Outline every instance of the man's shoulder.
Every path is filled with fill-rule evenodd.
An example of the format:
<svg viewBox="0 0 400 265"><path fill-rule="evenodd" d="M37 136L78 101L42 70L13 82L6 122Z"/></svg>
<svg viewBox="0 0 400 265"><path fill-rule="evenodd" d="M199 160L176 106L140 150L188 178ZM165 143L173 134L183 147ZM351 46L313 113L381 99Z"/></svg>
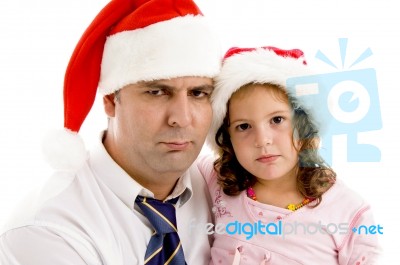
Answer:
<svg viewBox="0 0 400 265"><path fill-rule="evenodd" d="M88 240L73 231L68 231L64 228L57 228L55 224L51 225L41 224L37 224L20 226L7 231L0 235L0 264L59 264L65 262L66 258L72 264L100 264L99 258L93 244Z"/></svg>
<svg viewBox="0 0 400 265"><path fill-rule="evenodd" d="M9 230L15 229L20 227L40 225L42 217L52 212L56 212L63 207L67 208L74 207L72 204L74 204L73 200L66 200L66 198L74 197L74 194L78 194L80 192L81 186L77 180L79 176L83 172L56 172L42 184L29 192L17 205L0 231L0 235Z"/></svg>

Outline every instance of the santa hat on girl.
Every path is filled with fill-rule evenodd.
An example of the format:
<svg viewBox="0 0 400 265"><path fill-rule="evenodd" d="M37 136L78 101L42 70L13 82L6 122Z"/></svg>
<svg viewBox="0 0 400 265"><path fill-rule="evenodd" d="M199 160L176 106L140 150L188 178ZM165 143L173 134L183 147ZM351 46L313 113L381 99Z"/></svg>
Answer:
<svg viewBox="0 0 400 265"><path fill-rule="evenodd" d="M241 48L235 47L228 50L225 55L220 73L216 78L215 89L212 95L213 119L210 131L207 138L207 142L213 151L218 152L219 148L215 141L215 137L218 130L223 123L227 110L227 104L233 93L245 85L252 83L257 84L265 84L267 83L274 84L286 89L290 95L297 99L301 107L309 113L313 117L316 124L320 124L320 118L314 110L315 106L310 105L310 101L306 101L293 94L293 88L289 89L286 82L289 78L312 75L312 71L305 61L304 54L300 49L285 50L269 46L256 48Z"/></svg>
<svg viewBox="0 0 400 265"><path fill-rule="evenodd" d="M112 0L100 12L86 30L75 48L66 71L64 83L64 130L57 133L53 133L45 138L44 152L50 163L54 168L62 170L75 170L83 165L86 158L86 152L82 139L77 135L94 102L97 91L105 95L113 93L127 85L139 82L187 76L209 77L213 78L219 73L221 60L220 45L215 33L211 29L200 10L192 0Z"/></svg>

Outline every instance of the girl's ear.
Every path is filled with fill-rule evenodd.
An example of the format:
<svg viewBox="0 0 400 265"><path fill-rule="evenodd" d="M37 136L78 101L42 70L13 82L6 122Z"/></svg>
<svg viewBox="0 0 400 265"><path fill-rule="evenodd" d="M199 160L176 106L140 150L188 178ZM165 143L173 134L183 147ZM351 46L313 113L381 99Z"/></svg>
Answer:
<svg viewBox="0 0 400 265"><path fill-rule="evenodd" d="M105 113L106 113L108 117L114 117L115 115L115 95L113 92L112 94L104 96L103 98L103 102Z"/></svg>

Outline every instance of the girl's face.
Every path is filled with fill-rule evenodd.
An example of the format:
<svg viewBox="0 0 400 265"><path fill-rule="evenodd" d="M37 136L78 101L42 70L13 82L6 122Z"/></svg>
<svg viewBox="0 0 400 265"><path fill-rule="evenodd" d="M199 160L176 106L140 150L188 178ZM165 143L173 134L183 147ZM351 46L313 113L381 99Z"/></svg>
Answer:
<svg viewBox="0 0 400 265"><path fill-rule="evenodd" d="M231 138L232 145L239 163L249 172L259 179L268 181L283 178L294 178L298 160L298 153L293 143L292 112L287 99L277 88L269 85L248 85L232 95L229 105L229 117L230 125L228 130Z"/></svg>

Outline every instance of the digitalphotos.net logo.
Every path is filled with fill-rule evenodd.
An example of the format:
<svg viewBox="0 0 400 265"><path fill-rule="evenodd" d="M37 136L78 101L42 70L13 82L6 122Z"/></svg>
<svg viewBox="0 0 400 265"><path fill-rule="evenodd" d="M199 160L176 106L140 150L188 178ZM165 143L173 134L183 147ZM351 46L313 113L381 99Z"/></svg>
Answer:
<svg viewBox="0 0 400 265"><path fill-rule="evenodd" d="M348 39L342 37L339 41L339 45L342 64L341 71L330 73L306 76L295 77L287 80L287 86L290 91L298 97L308 106L317 110L317 120L322 121L322 146L320 153L328 164L332 164L332 154L333 150L332 139L335 135L347 135L347 162L379 162L381 159L381 150L372 143L367 144L358 142L358 133L379 130L382 128L382 122L377 84L376 71L372 68L353 70L350 69L372 55L372 52L370 48L365 49L354 62L350 63L346 70L343 70L347 64L346 59ZM319 50L315 57L324 63L336 69L340 69L329 58L329 57Z"/></svg>
<svg viewBox="0 0 400 265"><path fill-rule="evenodd" d="M256 223L234 221L227 223L218 223L215 225L211 223L201 224L196 222L196 219L192 219L189 224L190 228L190 233L204 233L208 235L217 234L225 234L242 236L247 240L252 239L255 235L268 236L278 236L283 237L301 235L330 234L328 235L339 234L348 234L349 232L357 234L372 235L383 235L383 228L380 224L374 225L361 225L352 227L347 223L333 223L323 224L320 220L316 223L309 223L305 224L300 222L282 222L281 220L276 222L264 223L261 221L254 222Z"/></svg>

